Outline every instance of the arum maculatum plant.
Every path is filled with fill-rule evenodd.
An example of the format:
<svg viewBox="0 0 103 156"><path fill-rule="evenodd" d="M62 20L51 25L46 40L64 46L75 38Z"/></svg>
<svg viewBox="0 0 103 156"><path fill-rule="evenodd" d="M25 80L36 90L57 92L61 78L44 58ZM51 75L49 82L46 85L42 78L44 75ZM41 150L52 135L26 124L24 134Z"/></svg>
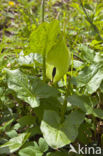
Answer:
<svg viewBox="0 0 103 156"><path fill-rule="evenodd" d="M27 55L28 54L31 52L41 54L43 57L45 53L45 61L46 59L45 67L43 66L45 69L46 67L46 75L51 81L52 79L54 83L60 80L68 70L70 61L71 60L70 55L69 49L67 47L65 43L65 38L64 40L63 34L60 29L59 22L58 20L55 20L49 23L47 22L44 22L37 28L32 32L30 36L29 51L27 51Z"/></svg>
<svg viewBox="0 0 103 156"><path fill-rule="evenodd" d="M75 148L76 149L78 143L84 145L97 143L98 137L99 139L98 144L103 142L103 136L98 129L101 128L103 117L103 108L102 110L103 98L103 50L101 36L102 38L102 27L98 27L103 24L101 12L103 5L99 4L95 12L92 7L96 8L96 5L91 0L91 3L95 5L90 5L85 1L69 1L66 8L66 3L55 3L55 1L48 1L42 0L42 10L41 23L39 23L36 17L35 28L34 27L34 20L35 14L33 17L32 3L34 6L34 1L26 1L19 0L18 3L21 9L24 4L29 14L28 19L25 13L25 9L19 12L23 14L24 20L23 31L25 38L21 35L20 42L23 38L23 43L20 43L20 47L9 49L10 53L1 53L0 62L0 155L2 156L15 154L19 156L69 156L68 152L70 149L71 142ZM60 14L59 20L48 19L52 13L45 12L45 8L48 3L54 7L59 5L59 8L62 4L64 10L58 11ZM7 43L4 49L4 44L0 49L2 51L7 50L9 40L4 38L5 42L0 43L0 45ZM49 15L45 19L44 17L44 13ZM41 3L41 1L37 1L36 5ZM70 12L70 17L67 16ZM93 32L96 28L96 33ZM11 17L11 14L7 15ZM72 52L72 58L70 57ZM18 51L19 48L20 54Z"/></svg>

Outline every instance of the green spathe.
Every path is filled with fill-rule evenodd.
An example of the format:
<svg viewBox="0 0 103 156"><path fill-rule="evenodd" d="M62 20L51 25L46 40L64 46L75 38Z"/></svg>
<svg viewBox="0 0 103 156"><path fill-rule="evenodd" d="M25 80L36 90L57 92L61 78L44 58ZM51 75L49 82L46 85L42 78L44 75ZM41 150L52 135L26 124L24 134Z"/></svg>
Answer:
<svg viewBox="0 0 103 156"><path fill-rule="evenodd" d="M34 53L38 53L42 55L43 57L45 54L46 62L46 74L49 79L52 80L52 74L54 66L56 69L56 74L53 80L53 82L55 82L59 81L68 70L68 69L70 62L70 53L65 43L64 37L63 34L60 29L59 22L58 20L55 20L50 23L45 22L40 25L37 29L32 32L30 36L30 40L29 47L26 54L28 54L32 52Z"/></svg>

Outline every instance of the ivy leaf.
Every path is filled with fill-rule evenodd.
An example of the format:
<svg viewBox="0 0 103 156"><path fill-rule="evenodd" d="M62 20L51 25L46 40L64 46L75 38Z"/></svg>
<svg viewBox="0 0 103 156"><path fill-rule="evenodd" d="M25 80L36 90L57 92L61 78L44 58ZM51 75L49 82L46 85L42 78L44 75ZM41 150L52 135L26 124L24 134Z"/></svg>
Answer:
<svg viewBox="0 0 103 156"><path fill-rule="evenodd" d="M78 134L78 129L81 123L83 122L85 114L79 111L75 111L70 113L62 124L61 125L61 120L58 114L54 111L51 111L49 110L44 112L44 116L43 119L41 123L41 130L45 139L49 146L50 146L55 149L60 148L66 145L72 143L70 142L74 142Z"/></svg>
<svg viewBox="0 0 103 156"><path fill-rule="evenodd" d="M41 80L36 77L26 75L19 70L20 69L12 70L5 69L8 77L8 87L13 90L17 93L17 97L24 101L28 103L32 108L37 107L39 106L40 102L39 100L42 98L56 97L58 95L58 91L54 88L49 86L46 84Z"/></svg>

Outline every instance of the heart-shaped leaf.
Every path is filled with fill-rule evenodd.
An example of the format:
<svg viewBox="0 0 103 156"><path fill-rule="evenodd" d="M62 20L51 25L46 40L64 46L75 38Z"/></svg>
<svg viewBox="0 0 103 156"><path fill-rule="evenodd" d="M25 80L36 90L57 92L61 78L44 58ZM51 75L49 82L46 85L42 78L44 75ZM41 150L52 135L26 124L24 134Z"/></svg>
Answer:
<svg viewBox="0 0 103 156"><path fill-rule="evenodd" d="M22 73L19 69L15 70L11 70L5 69L8 77L8 87L13 90L17 93L17 97L31 105L31 107L38 107L40 103L39 100L41 98L45 98L54 97L52 96L56 97L58 93L58 92L55 88L51 87L46 84L41 80L36 77L26 75Z"/></svg>
<svg viewBox="0 0 103 156"><path fill-rule="evenodd" d="M44 114L43 121L41 123L41 130L45 139L49 146L50 146L55 149L58 148L60 148L74 141L76 138L78 134L78 129L81 123L83 122L85 114L83 112L77 111L71 112L70 115L68 115L63 123L61 123L61 119L58 114L54 111L52 111L48 110L50 111L45 111Z"/></svg>

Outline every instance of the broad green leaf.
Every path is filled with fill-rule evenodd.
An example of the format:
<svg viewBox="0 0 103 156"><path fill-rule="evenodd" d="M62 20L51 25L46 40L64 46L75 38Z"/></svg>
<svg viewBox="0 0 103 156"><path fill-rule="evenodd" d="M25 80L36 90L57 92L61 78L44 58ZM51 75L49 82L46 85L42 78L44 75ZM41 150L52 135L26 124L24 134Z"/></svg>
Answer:
<svg viewBox="0 0 103 156"><path fill-rule="evenodd" d="M35 116L27 115L28 116L24 116L17 121L20 123L21 127L22 127L36 123L35 122L35 118L36 120Z"/></svg>
<svg viewBox="0 0 103 156"><path fill-rule="evenodd" d="M70 142L74 142L78 134L78 129L81 123L83 122L85 114L79 111L75 111L70 113L70 115L68 115L63 123L61 123L61 119L58 114L54 111L51 111L49 110L44 112L44 116L42 121L41 124L41 130L45 139L49 146L50 146L55 149L58 148L60 148L66 145L72 143Z"/></svg>
<svg viewBox="0 0 103 156"><path fill-rule="evenodd" d="M39 141L39 147L41 152L46 152L48 150L48 146L46 142L43 138L40 138Z"/></svg>
<svg viewBox="0 0 103 156"><path fill-rule="evenodd" d="M9 138L13 138L17 136L17 134L16 130L13 130L13 129L4 133L6 133L6 134Z"/></svg>
<svg viewBox="0 0 103 156"><path fill-rule="evenodd" d="M24 148L19 151L19 156L42 156L44 154L34 148L33 146L29 146L25 148Z"/></svg>
<svg viewBox="0 0 103 156"><path fill-rule="evenodd" d="M101 109L96 109L94 108L98 102L93 96L93 98L86 96L82 95L84 96L73 95L68 98L67 99L68 103L68 107L70 107L71 104L72 107L76 107L80 109L85 112L86 112L87 115L91 115L90 114L101 119L103 119L103 110Z"/></svg>
<svg viewBox="0 0 103 156"><path fill-rule="evenodd" d="M8 77L8 87L13 90L17 93L17 97L26 102L33 108L36 107L38 107L40 103L39 100L39 99L44 98L53 97L57 96L58 92L55 88L51 87L46 84L41 80L36 77L26 75L19 70L20 69L15 70L11 70L5 69Z"/></svg>
<svg viewBox="0 0 103 156"><path fill-rule="evenodd" d="M8 154L12 153L16 151L20 148L21 148L21 147L26 141L30 135L29 133L24 133L22 134L21 134L18 136L9 140L8 142L3 145L0 146L0 154Z"/></svg>
<svg viewBox="0 0 103 156"><path fill-rule="evenodd" d="M61 110L61 105L59 101L58 102L57 98L54 98L53 97L46 99L42 99L40 102L40 106L36 108L35 109L35 113L38 118L40 121L40 123L43 117L44 111L47 110L52 110L58 112L59 112L60 108Z"/></svg>
<svg viewBox="0 0 103 156"><path fill-rule="evenodd" d="M56 73L54 77L53 82L54 82L58 81L62 76L63 78L63 76L68 70L69 65L70 61L69 63L70 58L68 50L63 39L59 41L56 45L57 46L55 46L48 52L47 57L47 61L46 59L47 63L47 67L46 72L48 78L52 80L52 73L55 66L56 69Z"/></svg>
<svg viewBox="0 0 103 156"><path fill-rule="evenodd" d="M91 109L92 111L94 104L95 106L95 101L97 100L93 99L95 100L94 102L91 98L91 97L86 96L82 95L84 96L73 95L67 98L69 108L71 103L72 108L73 107L75 107L80 108L80 109L88 114L90 111L91 113Z"/></svg>
<svg viewBox="0 0 103 156"><path fill-rule="evenodd" d="M92 63L95 55L95 54L94 50L91 49L87 46L83 44L80 44L78 48L80 49L78 50L82 52L80 54L83 60L91 63L91 61Z"/></svg>
<svg viewBox="0 0 103 156"><path fill-rule="evenodd" d="M73 67L77 69L83 66L84 63L81 61L77 60L73 60Z"/></svg>
<svg viewBox="0 0 103 156"><path fill-rule="evenodd" d="M103 92L103 80L100 87L102 94Z"/></svg>
<svg viewBox="0 0 103 156"><path fill-rule="evenodd" d="M93 109L93 112L90 114L92 114L96 117L102 119L103 119L103 110L101 109Z"/></svg>
<svg viewBox="0 0 103 156"><path fill-rule="evenodd" d="M85 88L85 92L91 94L97 91L97 90L100 86L101 83L103 79L103 64L93 64L88 67L85 67L82 71L81 70L78 76L76 78L77 87L80 88L78 87L83 87Z"/></svg>
<svg viewBox="0 0 103 156"><path fill-rule="evenodd" d="M32 145L28 145L19 151L19 155L22 156L43 156L43 153L47 151L48 150L48 146L44 139L42 138L40 138L39 141L39 145L35 142L34 141Z"/></svg>
<svg viewBox="0 0 103 156"><path fill-rule="evenodd" d="M87 123L82 123L79 128L79 132L78 137L79 142L83 144L89 144L90 143L92 139L92 134L93 136L92 132L92 128L91 130L92 125Z"/></svg>
<svg viewBox="0 0 103 156"><path fill-rule="evenodd" d="M98 54L97 52L94 58L94 62L97 63L103 63L103 54L102 54L98 52Z"/></svg>

